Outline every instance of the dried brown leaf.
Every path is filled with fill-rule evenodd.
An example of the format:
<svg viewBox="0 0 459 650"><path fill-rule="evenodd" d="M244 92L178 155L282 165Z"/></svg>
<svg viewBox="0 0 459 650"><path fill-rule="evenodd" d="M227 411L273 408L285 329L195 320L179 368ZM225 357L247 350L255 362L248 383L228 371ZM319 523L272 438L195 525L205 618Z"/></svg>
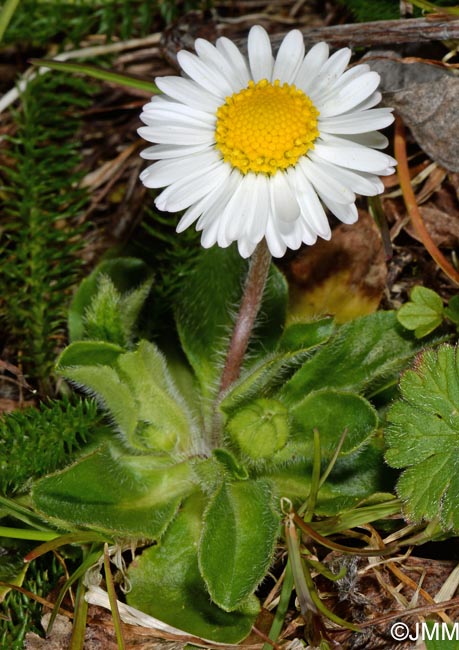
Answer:
<svg viewBox="0 0 459 650"><path fill-rule="evenodd" d="M373 52L365 58L381 76L381 88L386 105L394 107L410 130L420 147L436 162L451 171L459 171L459 139L457 135L459 120L459 77L449 68L432 63L401 59L395 52Z"/></svg>
<svg viewBox="0 0 459 650"><path fill-rule="evenodd" d="M440 209L433 203L429 203L418 207L426 227L436 246L443 248L456 248L459 244L459 212L449 213ZM410 222L405 226L405 230L417 241L421 241L416 231Z"/></svg>
<svg viewBox="0 0 459 650"><path fill-rule="evenodd" d="M319 240L314 246L303 248L291 262L288 271L291 289L290 317L294 320L312 318L325 314L333 314L341 322L375 311L379 304L385 287L387 271L381 236L372 219L366 211L360 211L358 223L351 226L340 224L334 229L331 241Z"/></svg>

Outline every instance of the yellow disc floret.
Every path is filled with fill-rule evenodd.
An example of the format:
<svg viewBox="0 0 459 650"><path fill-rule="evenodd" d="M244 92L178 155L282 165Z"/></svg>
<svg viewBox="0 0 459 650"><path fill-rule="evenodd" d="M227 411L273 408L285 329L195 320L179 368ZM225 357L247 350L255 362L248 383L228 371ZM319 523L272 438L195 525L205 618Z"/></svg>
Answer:
<svg viewBox="0 0 459 650"><path fill-rule="evenodd" d="M271 175L296 164L297 160L314 146L314 141L318 137L317 120L319 113L307 95L293 85L285 83L281 86L277 79L273 84L264 79L256 83L250 80L248 87L226 98L225 103L218 108L215 134L216 146L223 156L224 160L245 174L251 172Z"/></svg>

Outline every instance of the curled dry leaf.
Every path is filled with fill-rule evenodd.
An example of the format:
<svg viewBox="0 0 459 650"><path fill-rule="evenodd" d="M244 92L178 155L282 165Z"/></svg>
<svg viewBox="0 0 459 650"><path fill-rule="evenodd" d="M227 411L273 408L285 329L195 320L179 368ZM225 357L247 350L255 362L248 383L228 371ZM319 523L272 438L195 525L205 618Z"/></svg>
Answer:
<svg viewBox="0 0 459 650"><path fill-rule="evenodd" d="M455 248L459 246L459 215L456 213L451 214L440 209L433 203L428 203L418 208L428 231L437 247L446 248ZM421 241L416 231L411 222L408 222L404 229L417 241Z"/></svg>
<svg viewBox="0 0 459 650"><path fill-rule="evenodd" d="M359 221L351 226L340 224L334 229L331 241L320 240L313 246L302 249L290 263L288 271L291 289L289 317L293 320L312 318L327 314L335 315L338 322L343 322L361 315L369 314L376 310L382 297L386 281L387 271L381 236L372 219L367 212L360 210Z"/></svg>
<svg viewBox="0 0 459 650"><path fill-rule="evenodd" d="M459 172L459 140L457 136L457 126L459 122L459 78L450 68L433 63L401 59L396 52L378 52L374 51L364 58L381 76L380 88L383 93L383 100L386 105L394 107L412 133L420 147L437 163L451 171Z"/></svg>

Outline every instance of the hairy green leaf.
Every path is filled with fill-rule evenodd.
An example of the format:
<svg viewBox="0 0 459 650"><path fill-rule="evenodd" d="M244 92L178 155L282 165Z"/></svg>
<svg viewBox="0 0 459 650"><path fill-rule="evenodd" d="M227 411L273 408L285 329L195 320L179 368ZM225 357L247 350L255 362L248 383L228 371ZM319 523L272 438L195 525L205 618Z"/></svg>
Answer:
<svg viewBox="0 0 459 650"><path fill-rule="evenodd" d="M259 611L258 600L253 596L246 599L237 610L230 613L224 611L210 601L208 593L199 571L197 555L202 525L202 518L206 499L201 496L195 495L187 500L179 513L166 532L160 544L149 548L129 566L128 577L131 587L127 595L128 604L188 633L218 642L237 643L248 635ZM225 564L225 554L218 558L223 568Z"/></svg>
<svg viewBox="0 0 459 650"><path fill-rule="evenodd" d="M224 482L213 498L205 513L203 531L199 551L199 563L201 571L213 601L227 611L232 611L240 607L246 598L253 592L264 577L272 561L280 520L279 515L274 508L272 487L269 482L261 480L229 483Z"/></svg>
<svg viewBox="0 0 459 650"><path fill-rule="evenodd" d="M68 346L62 353L57 362L57 370L64 374L66 367L103 365L112 366L124 351L124 349L118 345L113 343L102 341L76 341Z"/></svg>
<svg viewBox="0 0 459 650"><path fill-rule="evenodd" d="M459 531L459 512L457 508L459 497L459 477L458 468L459 446L459 354L458 349L445 344L437 350L428 350L420 354L412 370L406 371L400 382L401 399L392 406L388 415L389 425L386 432L387 451L386 460L394 468L405 468L397 484L397 492L404 502L407 516L417 522L439 517L443 529Z"/></svg>
<svg viewBox="0 0 459 650"><path fill-rule="evenodd" d="M182 499L195 490L194 477L191 466L187 462L158 466L154 458L147 456L129 456L120 448L107 444L65 469L38 481L32 490L32 499L37 509L48 516L75 526L105 531L112 535L131 537L158 538L174 516Z"/></svg>
<svg viewBox="0 0 459 650"><path fill-rule="evenodd" d="M375 430L378 422L376 411L368 401L358 395L341 391L326 389L322 389L308 394L302 401L298 403L290 410L295 422L292 427L295 432L294 439L304 446L304 452L312 457L314 445L313 432L316 428L320 436L321 453L323 458L329 458L333 455L342 434L347 432L341 450L340 454L348 454L354 452L365 443Z"/></svg>
<svg viewBox="0 0 459 650"><path fill-rule="evenodd" d="M301 400L310 391L326 387L337 388L354 392L367 392L379 389L386 383L393 381L409 360L419 348L419 343L398 324L395 313L382 311L353 320L340 327L327 343L298 370L280 392L283 398L291 404Z"/></svg>
<svg viewBox="0 0 459 650"><path fill-rule="evenodd" d="M285 328L278 345L279 349L283 351L295 351L302 350L306 351L326 342L332 334L335 328L334 318L328 317L319 320L307 323L294 323Z"/></svg>
<svg viewBox="0 0 459 650"><path fill-rule="evenodd" d="M197 439L198 435L193 419L187 409L186 403L176 388L168 369L165 359L154 344L147 341L140 341L136 351L122 353L122 349L113 344L95 341L81 341L71 344L61 356L58 369L68 379L98 398L113 417L118 428L131 448L146 452L156 451L162 453L180 454L189 450L192 439Z"/></svg>

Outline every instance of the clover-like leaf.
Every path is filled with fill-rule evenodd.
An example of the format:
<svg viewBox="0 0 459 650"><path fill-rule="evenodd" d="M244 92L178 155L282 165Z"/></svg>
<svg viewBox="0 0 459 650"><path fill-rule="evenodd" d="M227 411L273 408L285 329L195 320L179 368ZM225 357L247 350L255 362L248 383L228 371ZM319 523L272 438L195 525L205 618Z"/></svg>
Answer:
<svg viewBox="0 0 459 650"><path fill-rule="evenodd" d="M397 314L398 321L406 328L414 331L417 338L421 338L428 335L433 331L442 323L444 311L442 299L435 291L422 286L416 286L411 292L410 297L410 301L404 304L400 309Z"/></svg>
<svg viewBox="0 0 459 650"><path fill-rule="evenodd" d="M128 568L128 577L131 588L126 597L129 604L165 622L189 633L218 642L231 643L238 642L248 635L259 610L259 603L253 595L243 601L238 609L229 613L221 609L211 601L198 567L198 547L202 526L202 519L205 502L204 496L196 494L186 501L159 544L146 549ZM224 555L217 558L223 568L225 564Z"/></svg>
<svg viewBox="0 0 459 650"><path fill-rule="evenodd" d="M272 561L280 518L274 507L274 502L271 484L264 480L249 480L230 483L223 483L206 510L199 552L199 566L212 600L226 611L234 611L252 594L265 575Z"/></svg>
<svg viewBox="0 0 459 650"><path fill-rule="evenodd" d="M449 300L448 305L444 310L445 316L458 326L459 322L459 295L455 295Z"/></svg>
<svg viewBox="0 0 459 650"><path fill-rule="evenodd" d="M459 512L457 505L459 498L459 475L458 468L459 444L459 349L445 344L437 350L427 350L419 355L413 369L406 372L400 382L401 398L391 408L388 415L389 425L386 432L387 451L386 460L393 468L405 468L397 484L397 492L405 504L405 511L409 519L418 522L439 516L442 527L447 530L459 531Z"/></svg>

